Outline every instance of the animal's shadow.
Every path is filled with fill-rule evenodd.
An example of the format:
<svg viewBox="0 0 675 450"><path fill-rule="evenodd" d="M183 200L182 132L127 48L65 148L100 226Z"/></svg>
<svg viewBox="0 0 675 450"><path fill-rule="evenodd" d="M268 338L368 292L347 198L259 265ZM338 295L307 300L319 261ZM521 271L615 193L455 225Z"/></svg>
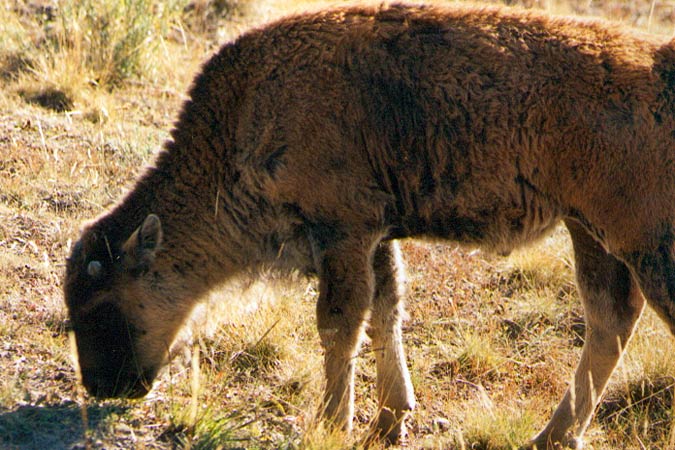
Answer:
<svg viewBox="0 0 675 450"><path fill-rule="evenodd" d="M30 405L22 406L9 410L0 410L0 449L55 449L85 449L85 428L83 422L82 410L79 405L72 401L54 405L40 406ZM121 415L126 409L120 406L100 405L88 405L87 412L89 429L95 429L111 414Z"/></svg>

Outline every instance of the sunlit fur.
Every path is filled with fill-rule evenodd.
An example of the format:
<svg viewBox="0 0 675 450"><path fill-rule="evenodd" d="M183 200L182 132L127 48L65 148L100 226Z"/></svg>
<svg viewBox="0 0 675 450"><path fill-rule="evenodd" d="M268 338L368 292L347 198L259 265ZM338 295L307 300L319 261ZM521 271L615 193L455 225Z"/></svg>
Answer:
<svg viewBox="0 0 675 450"><path fill-rule="evenodd" d="M318 331L325 351L326 383L325 414L332 423L349 430L352 421L354 357L365 329L373 340L378 367L379 433L393 442L405 433L404 419L415 403L401 342L402 294L399 289L401 272L393 239L409 237L444 239L504 253L538 238L564 219L574 243L577 277L586 312L587 337L573 385L544 430L531 443L541 450L558 444L578 446L595 407L647 301L673 329L675 320L675 43L658 42L600 22L548 17L531 12L459 6L447 9L393 5L335 10L290 18L250 32L218 51L197 76L169 141L154 164L116 207L86 227L68 262L64 293L77 339L84 383L91 393L101 396L144 395L166 358L169 347L193 306L207 291L233 277L271 270L293 270L318 275L320 292L317 308Z"/></svg>

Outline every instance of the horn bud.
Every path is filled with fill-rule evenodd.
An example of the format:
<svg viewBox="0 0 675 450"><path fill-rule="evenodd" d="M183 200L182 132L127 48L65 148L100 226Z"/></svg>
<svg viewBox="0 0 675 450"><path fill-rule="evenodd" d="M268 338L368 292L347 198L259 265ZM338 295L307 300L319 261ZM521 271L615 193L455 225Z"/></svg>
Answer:
<svg viewBox="0 0 675 450"><path fill-rule="evenodd" d="M102 270L102 264L98 261L94 260L89 263L87 267L87 273L90 277L94 278L98 278L101 274Z"/></svg>

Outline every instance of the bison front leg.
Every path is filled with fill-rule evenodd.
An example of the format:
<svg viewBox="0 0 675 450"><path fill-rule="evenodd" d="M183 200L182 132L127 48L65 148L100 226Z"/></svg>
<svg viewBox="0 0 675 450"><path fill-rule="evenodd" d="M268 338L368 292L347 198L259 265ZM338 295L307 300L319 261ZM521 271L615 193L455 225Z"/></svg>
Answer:
<svg viewBox="0 0 675 450"><path fill-rule="evenodd" d="M354 239L331 245L323 252L320 269L320 292L317 308L318 329L325 354L325 365L326 385L324 399L324 413L331 424L350 432L352 425L354 394L354 377L355 361L367 316L371 306L374 289L374 275L372 267L372 253L376 242L365 239Z"/></svg>
<svg viewBox="0 0 675 450"><path fill-rule="evenodd" d="M568 221L566 224L571 234L575 255L577 282L585 310L586 330L585 342L573 382L544 430L535 437L531 445L539 450L555 448L561 444L573 448L582 448L582 436L590 421L610 376L614 370L633 332L635 324L644 309L644 300L626 265L608 253L576 222Z"/></svg>
<svg viewBox="0 0 675 450"><path fill-rule="evenodd" d="M403 312L403 269L398 244L394 241L381 243L376 250L373 262L376 281L372 315L367 332L371 339L376 359L377 377L377 389L379 404L379 410L376 424L378 433L390 443L394 443L406 435L405 418L415 405L415 399L403 347L401 325Z"/></svg>

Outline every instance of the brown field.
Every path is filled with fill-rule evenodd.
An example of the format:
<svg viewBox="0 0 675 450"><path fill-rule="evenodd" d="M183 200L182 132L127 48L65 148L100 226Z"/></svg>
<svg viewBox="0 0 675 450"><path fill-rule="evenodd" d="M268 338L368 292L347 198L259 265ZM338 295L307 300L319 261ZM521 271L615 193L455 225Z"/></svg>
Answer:
<svg viewBox="0 0 675 450"><path fill-rule="evenodd" d="M324 449L359 448L375 409L373 358L366 343L357 373L356 432L350 438L326 431L316 417L322 382L320 346L314 323L316 285L305 279L282 285L229 286L213 294L196 312L171 365L148 397L134 401L97 401L85 398L78 384L65 325L66 314L61 289L64 260L81 224L112 206L165 140L190 81L202 63L218 46L251 26L306 7L302 2L226 0L36 1L7 0L0 7L0 449L171 448ZM511 449L524 442L544 425L566 388L584 340L583 313L575 290L571 246L563 228L537 245L505 259L448 245L409 241L402 244L408 265L409 319L403 326L418 406L409 423L408 449ZM675 449L675 432L673 339L653 313L647 311L585 439L590 449ZM640 0L526 0L507 2L547 10L553 13L602 16L651 33L672 35L675 30L675 2Z"/></svg>

